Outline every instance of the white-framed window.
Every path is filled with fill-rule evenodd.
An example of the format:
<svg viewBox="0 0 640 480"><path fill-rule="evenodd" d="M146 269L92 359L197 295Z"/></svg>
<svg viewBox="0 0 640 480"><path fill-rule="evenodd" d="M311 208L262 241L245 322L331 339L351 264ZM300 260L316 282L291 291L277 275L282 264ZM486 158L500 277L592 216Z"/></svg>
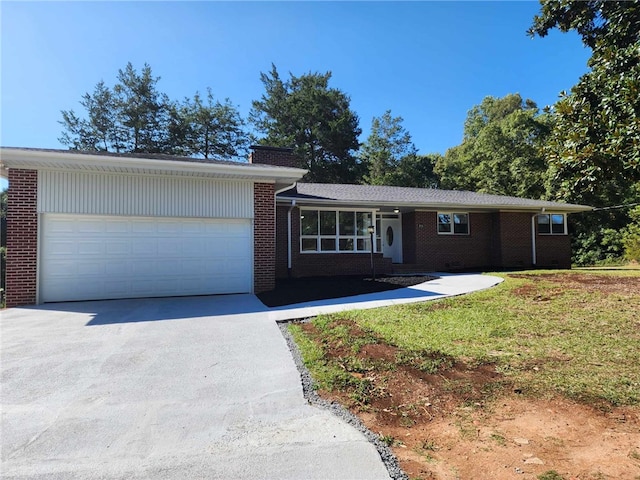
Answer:
<svg viewBox="0 0 640 480"><path fill-rule="evenodd" d="M374 226L374 240L378 248L373 251L379 250L380 243L379 230L379 219L376 218L375 211L305 209L300 209L300 253L338 253L371 252L371 237L368 230L369 226Z"/></svg>
<svg viewBox="0 0 640 480"><path fill-rule="evenodd" d="M537 216L538 228L538 234L547 235L566 235L567 230L566 225L566 214L541 214Z"/></svg>
<svg viewBox="0 0 640 480"><path fill-rule="evenodd" d="M437 228L438 234L444 234L469 235L469 214L460 212L437 212Z"/></svg>

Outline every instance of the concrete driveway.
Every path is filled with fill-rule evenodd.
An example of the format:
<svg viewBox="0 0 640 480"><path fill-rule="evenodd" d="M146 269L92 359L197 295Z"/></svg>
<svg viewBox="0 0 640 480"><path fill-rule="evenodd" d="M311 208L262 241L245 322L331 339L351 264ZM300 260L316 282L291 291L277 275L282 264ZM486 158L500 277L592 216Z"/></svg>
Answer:
<svg viewBox="0 0 640 480"><path fill-rule="evenodd" d="M309 405L303 398L300 378L283 337L263 306L253 295L108 301L56 304L40 307L11 309L0 312L2 396L2 478L112 478L195 479L202 478L381 479L390 478L376 450L362 434L326 410Z"/></svg>

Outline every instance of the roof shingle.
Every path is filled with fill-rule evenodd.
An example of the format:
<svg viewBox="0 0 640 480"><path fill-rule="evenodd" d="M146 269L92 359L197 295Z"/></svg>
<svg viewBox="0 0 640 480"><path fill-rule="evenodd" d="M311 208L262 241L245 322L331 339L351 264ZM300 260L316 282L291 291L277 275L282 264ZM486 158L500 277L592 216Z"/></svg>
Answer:
<svg viewBox="0 0 640 480"><path fill-rule="evenodd" d="M311 203L321 203L330 202L377 206L385 205L408 206L420 208L431 207L472 207L496 209L501 208L536 210L544 209L563 211L586 211L592 208L587 206L521 198L517 197L487 194L464 191L385 186L337 184L298 183L294 188L278 194L278 198L305 200Z"/></svg>

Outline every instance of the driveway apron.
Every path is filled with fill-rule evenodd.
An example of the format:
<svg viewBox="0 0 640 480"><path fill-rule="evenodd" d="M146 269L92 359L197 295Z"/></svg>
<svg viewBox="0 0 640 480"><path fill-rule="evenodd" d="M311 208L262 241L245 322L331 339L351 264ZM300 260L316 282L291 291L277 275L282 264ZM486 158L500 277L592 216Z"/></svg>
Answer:
<svg viewBox="0 0 640 480"><path fill-rule="evenodd" d="M390 478L376 450L361 433L326 410L309 405L303 397L299 374L276 323L269 318L268 310L252 295L219 296L67 303L28 308L16 308L0 312L2 395L2 478L57 478L250 479L256 478L283 479L381 479Z"/></svg>

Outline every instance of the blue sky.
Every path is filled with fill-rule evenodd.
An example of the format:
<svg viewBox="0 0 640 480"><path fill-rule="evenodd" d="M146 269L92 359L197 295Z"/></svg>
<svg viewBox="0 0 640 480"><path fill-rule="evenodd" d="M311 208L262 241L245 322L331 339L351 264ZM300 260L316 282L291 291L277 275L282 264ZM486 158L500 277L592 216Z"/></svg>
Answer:
<svg viewBox="0 0 640 480"><path fill-rule="evenodd" d="M281 74L332 71L332 85L350 95L352 109L359 115L365 141L373 116L381 116L388 109L402 118L420 153L441 152L460 143L466 112L488 95L499 96L517 92L542 106L553 104L562 89L568 90L587 69L588 52L582 45L577 35L554 33L545 38L530 39L525 32L539 8L538 2L157 2L2 2L1 7L1 145L6 146L65 148L56 140L60 135L60 110L73 108L80 113L79 98L102 80L112 87L118 71L130 61L139 70L146 61L160 80L157 87L176 100L211 87L216 98L229 98L246 117L253 101L263 94L260 72L268 72L273 61Z"/></svg>

